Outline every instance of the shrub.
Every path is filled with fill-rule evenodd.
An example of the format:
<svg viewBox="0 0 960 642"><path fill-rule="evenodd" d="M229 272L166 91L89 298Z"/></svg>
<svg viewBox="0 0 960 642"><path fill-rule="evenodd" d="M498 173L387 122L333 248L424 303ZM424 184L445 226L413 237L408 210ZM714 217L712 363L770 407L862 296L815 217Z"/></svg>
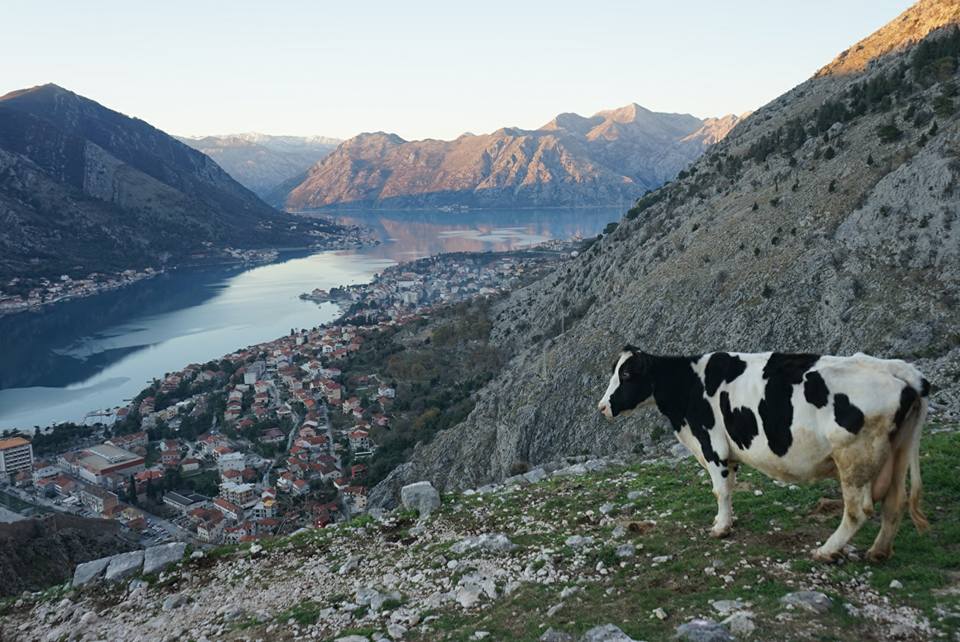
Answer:
<svg viewBox="0 0 960 642"><path fill-rule="evenodd" d="M883 143L889 143L897 141L902 137L903 133L896 125L893 119L884 124L877 127L877 133L879 140Z"/></svg>

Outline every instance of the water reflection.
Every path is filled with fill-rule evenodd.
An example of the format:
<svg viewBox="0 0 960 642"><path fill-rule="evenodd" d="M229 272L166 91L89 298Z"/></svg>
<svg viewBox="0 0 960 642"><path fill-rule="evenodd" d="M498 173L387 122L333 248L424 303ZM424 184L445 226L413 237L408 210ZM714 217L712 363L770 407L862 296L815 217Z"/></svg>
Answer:
<svg viewBox="0 0 960 642"><path fill-rule="evenodd" d="M297 295L314 288L366 282L376 273L393 263L442 252L516 249L551 238L595 235L619 214L614 209L583 210L452 212L383 212L342 216L344 220L372 225L384 243L360 250L284 256L274 264L244 270L236 267L178 271L119 290L29 313L0 318L0 428L29 427L67 420L79 421L91 410L113 407L134 396L153 378L193 362L205 362L246 346L276 338L295 328L312 327L335 317L336 306L302 301Z"/></svg>

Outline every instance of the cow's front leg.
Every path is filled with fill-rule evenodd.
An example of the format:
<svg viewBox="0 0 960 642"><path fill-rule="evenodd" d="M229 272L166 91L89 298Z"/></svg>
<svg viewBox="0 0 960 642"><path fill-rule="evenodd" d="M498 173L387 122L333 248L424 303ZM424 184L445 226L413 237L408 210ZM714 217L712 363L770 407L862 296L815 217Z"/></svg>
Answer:
<svg viewBox="0 0 960 642"><path fill-rule="evenodd" d="M714 494L717 500L718 508L710 533L712 537L719 538L726 537L731 532L733 522L732 494L735 481L735 475L734 468L725 462L717 463L708 461L706 467L710 475Z"/></svg>

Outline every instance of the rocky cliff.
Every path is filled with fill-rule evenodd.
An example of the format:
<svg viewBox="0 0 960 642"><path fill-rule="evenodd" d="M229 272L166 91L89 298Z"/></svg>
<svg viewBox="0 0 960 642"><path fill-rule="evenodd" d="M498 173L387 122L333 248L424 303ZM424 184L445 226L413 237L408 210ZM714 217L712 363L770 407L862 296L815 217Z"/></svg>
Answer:
<svg viewBox="0 0 960 642"><path fill-rule="evenodd" d="M172 262L219 247L302 247L311 243L311 233L336 235L342 229L327 222L297 219L274 210L233 179L211 159L140 120L126 116L53 84L9 93L0 100L0 279L35 276L84 275L94 271L113 271Z"/></svg>
<svg viewBox="0 0 960 642"><path fill-rule="evenodd" d="M676 181L639 200L615 229L553 275L514 293L494 310L493 338L515 356L501 374L480 392L476 408L464 423L437 436L379 486L373 496L387 502L407 480L430 479L443 488L475 485L504 477L515 463L543 461L561 454L629 452L647 440L648 414L608 424L595 409L616 354L627 341L652 353L693 354L722 349L744 351L776 350L844 354L860 351L916 361L936 387L932 404L942 416L960 412L960 233L956 216L960 209L960 120L958 112L959 1L919 3L891 24L924 25L904 32L905 42L891 42L887 27L857 47L882 54L857 68L834 65L750 115Z"/></svg>
<svg viewBox="0 0 960 642"><path fill-rule="evenodd" d="M114 520L87 519L64 515L52 515L44 518L20 521L9 524L0 524L0 597L17 595L24 591L43 589L71 577L77 565L103 556L135 549L137 544L121 536L119 524Z"/></svg>
<svg viewBox="0 0 960 642"><path fill-rule="evenodd" d="M620 109L600 112L589 118L570 113L561 114L536 131L507 127L485 135L466 134L452 141L429 140L407 141L392 133L362 134L343 143L332 153L309 170L304 181L292 187L283 200L287 209L296 210L330 207L413 207L457 205L480 207L529 206L569 206L626 203L670 180L737 124L739 117L732 116L704 121L687 114L655 113L633 103Z"/></svg>
<svg viewBox="0 0 960 642"><path fill-rule="evenodd" d="M308 169L333 151L341 141L333 138L318 136L307 137L289 136L275 136L256 133L245 133L222 136L178 137L180 141L202 152L214 160L237 181L261 197L265 197L282 184L296 178L302 181Z"/></svg>

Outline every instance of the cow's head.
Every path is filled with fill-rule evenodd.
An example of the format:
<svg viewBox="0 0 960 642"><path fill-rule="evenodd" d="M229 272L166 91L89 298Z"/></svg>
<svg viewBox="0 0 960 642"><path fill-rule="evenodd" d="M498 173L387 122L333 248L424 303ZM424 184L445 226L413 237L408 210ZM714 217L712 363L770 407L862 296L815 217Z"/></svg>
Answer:
<svg viewBox="0 0 960 642"><path fill-rule="evenodd" d="M620 414L627 413L652 401L653 384L650 372L650 360L649 356L633 346L627 345L619 356L614 366L612 375L606 391L598 404L598 408L605 417L612 419Z"/></svg>

